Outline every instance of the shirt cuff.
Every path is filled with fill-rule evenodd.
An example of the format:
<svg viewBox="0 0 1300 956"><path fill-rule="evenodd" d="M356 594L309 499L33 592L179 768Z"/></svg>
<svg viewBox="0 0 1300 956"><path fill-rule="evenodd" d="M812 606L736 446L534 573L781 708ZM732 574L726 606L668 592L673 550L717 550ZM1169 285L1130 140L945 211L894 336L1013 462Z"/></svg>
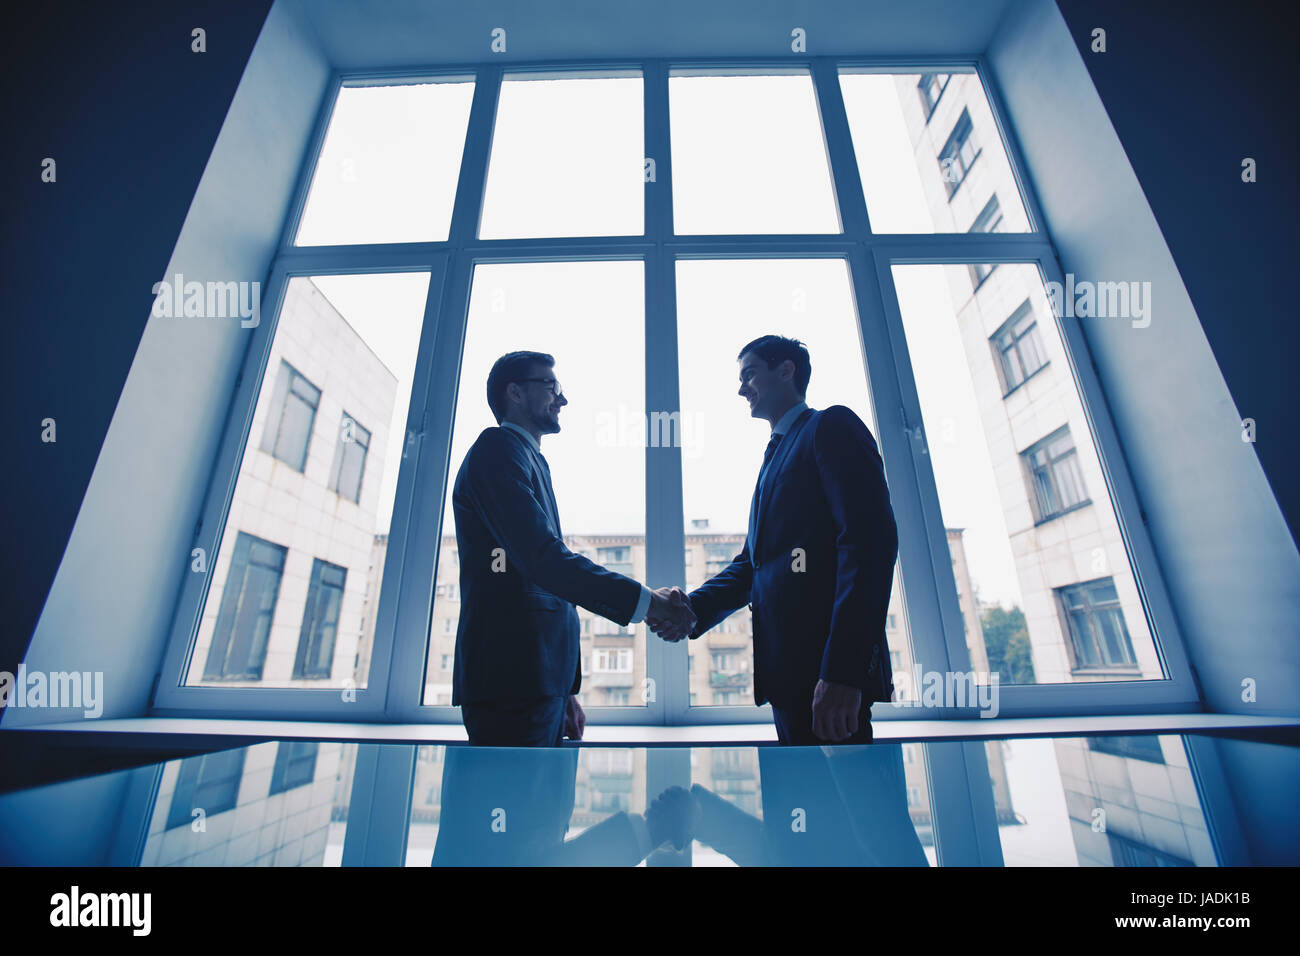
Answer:
<svg viewBox="0 0 1300 956"><path fill-rule="evenodd" d="M629 624L643 621L648 612L652 596L651 590L644 585L641 585L641 596L635 609L633 614L629 620Z"/></svg>

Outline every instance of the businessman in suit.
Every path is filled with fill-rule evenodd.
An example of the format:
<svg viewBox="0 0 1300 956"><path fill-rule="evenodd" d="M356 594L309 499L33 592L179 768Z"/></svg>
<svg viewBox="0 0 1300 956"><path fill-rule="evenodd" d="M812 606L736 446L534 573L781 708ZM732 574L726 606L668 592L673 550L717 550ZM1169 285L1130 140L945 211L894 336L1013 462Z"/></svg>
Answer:
<svg viewBox="0 0 1300 956"><path fill-rule="evenodd" d="M471 744L498 746L559 746L565 736L580 740L586 718L576 697L581 684L578 605L622 625L642 621L675 634L695 624L681 589L650 590L633 579L599 566L565 547L548 465L541 451L541 436L560 432L559 412L568 403L554 374L555 358L545 353L520 351L499 358L487 379L487 401L499 426L484 430L464 458L453 488L453 509L460 563L461 611L456 640L452 704L460 706Z"/></svg>
<svg viewBox="0 0 1300 956"><path fill-rule="evenodd" d="M812 368L807 348L799 341L768 334L747 344L739 354L740 396L749 403L751 416L770 422L772 432L753 496L746 544L729 566L687 596L698 623L688 633L693 640L747 603L753 612L755 703L770 702L781 744L870 743L870 706L892 699L892 673L884 631L897 549L897 533L880 456L871 432L849 408L835 405L820 411L809 408L804 399ZM669 623L652 628L668 641L682 638L683 630Z"/></svg>

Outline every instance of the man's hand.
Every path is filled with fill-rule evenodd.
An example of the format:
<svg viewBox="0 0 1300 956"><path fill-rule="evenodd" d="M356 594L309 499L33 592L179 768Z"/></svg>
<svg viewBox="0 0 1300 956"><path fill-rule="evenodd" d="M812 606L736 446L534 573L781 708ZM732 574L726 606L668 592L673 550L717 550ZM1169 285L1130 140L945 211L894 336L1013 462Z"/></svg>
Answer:
<svg viewBox="0 0 1300 956"><path fill-rule="evenodd" d="M666 641L675 642L689 636L697 622L696 616L691 609L689 600L679 587L657 589L652 592L650 607L647 613L646 622L653 631Z"/></svg>
<svg viewBox="0 0 1300 956"><path fill-rule="evenodd" d="M564 736L576 740L581 740L585 724L585 714L576 695L571 695L568 699L566 706Z"/></svg>
<svg viewBox="0 0 1300 956"><path fill-rule="evenodd" d="M821 739L836 742L847 739L858 730L861 701L861 691L855 687L819 680L815 688L812 706L812 728L814 735Z"/></svg>
<svg viewBox="0 0 1300 956"><path fill-rule="evenodd" d="M670 786L654 799L644 814L652 845L656 848L669 841L678 852L682 851L693 838L702 815L701 808L693 793L679 786Z"/></svg>

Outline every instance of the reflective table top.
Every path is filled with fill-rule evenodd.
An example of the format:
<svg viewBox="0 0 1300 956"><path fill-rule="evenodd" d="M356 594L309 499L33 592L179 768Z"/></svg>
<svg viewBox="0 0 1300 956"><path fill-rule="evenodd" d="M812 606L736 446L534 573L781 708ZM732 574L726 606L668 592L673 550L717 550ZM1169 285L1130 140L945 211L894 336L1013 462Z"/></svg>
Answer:
<svg viewBox="0 0 1300 956"><path fill-rule="evenodd" d="M1210 866L1300 863L1300 829L1293 811L1300 788L1300 746L1289 740L1220 733L1050 737L928 742L890 742L838 747L575 747L530 749L280 740L149 763L123 749L115 771L111 752L62 747L45 755L44 778L63 778L32 787L12 773L0 796L0 861L7 865L335 866L340 865L477 866L551 865L776 866Z"/></svg>

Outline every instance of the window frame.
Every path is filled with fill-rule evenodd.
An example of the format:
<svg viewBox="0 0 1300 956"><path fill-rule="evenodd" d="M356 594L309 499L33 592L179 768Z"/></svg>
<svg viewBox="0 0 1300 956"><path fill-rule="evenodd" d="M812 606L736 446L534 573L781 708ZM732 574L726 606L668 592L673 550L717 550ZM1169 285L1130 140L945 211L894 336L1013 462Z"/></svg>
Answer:
<svg viewBox="0 0 1300 956"><path fill-rule="evenodd" d="M848 265L881 452L900 530L899 564L915 657L952 670L970 670L960 608L890 269L896 264L1034 263L1046 280L1062 281L1060 266L997 89L981 56L916 58L798 56L765 58L666 58L493 62L392 71L336 71L323 102L285 222L261 309L264 320L253 331L194 542L216 556L288 281L299 276L419 271L430 275L408 414L401 461L366 686L340 695L339 689L186 687L182 683L211 575L184 572L165 656L157 676L151 713L388 722L460 723L459 708L421 704L444 496L450 489L449 451L473 270L481 262L640 260L645 266L646 409L679 409L674 268L677 260L732 258L837 258ZM625 74L631 68L642 75L646 156L656 159L656 180L646 184L644 235L506 240L477 239L497 100L504 75ZM788 71L793 67L809 72L818 104L842 234L678 236L673 230L671 151L669 147L668 76L677 69L715 69L754 74ZM1029 220L1028 233L877 234L871 229L839 81L842 72L977 74L983 88ZM343 85L382 85L472 78L474 91L447 241L297 247L293 243L336 98ZM1201 703L1134 490L1079 324L1057 322L1168 679L1001 687L1001 716L1200 710ZM669 645L650 636L646 646L646 673L656 677L655 693L646 705L589 710L589 723L696 725L770 722L769 707L690 705L686 642ZM653 587L685 582L685 555L680 448L646 448L646 583ZM975 716L971 709L898 707L891 703L873 707L874 720Z"/></svg>

